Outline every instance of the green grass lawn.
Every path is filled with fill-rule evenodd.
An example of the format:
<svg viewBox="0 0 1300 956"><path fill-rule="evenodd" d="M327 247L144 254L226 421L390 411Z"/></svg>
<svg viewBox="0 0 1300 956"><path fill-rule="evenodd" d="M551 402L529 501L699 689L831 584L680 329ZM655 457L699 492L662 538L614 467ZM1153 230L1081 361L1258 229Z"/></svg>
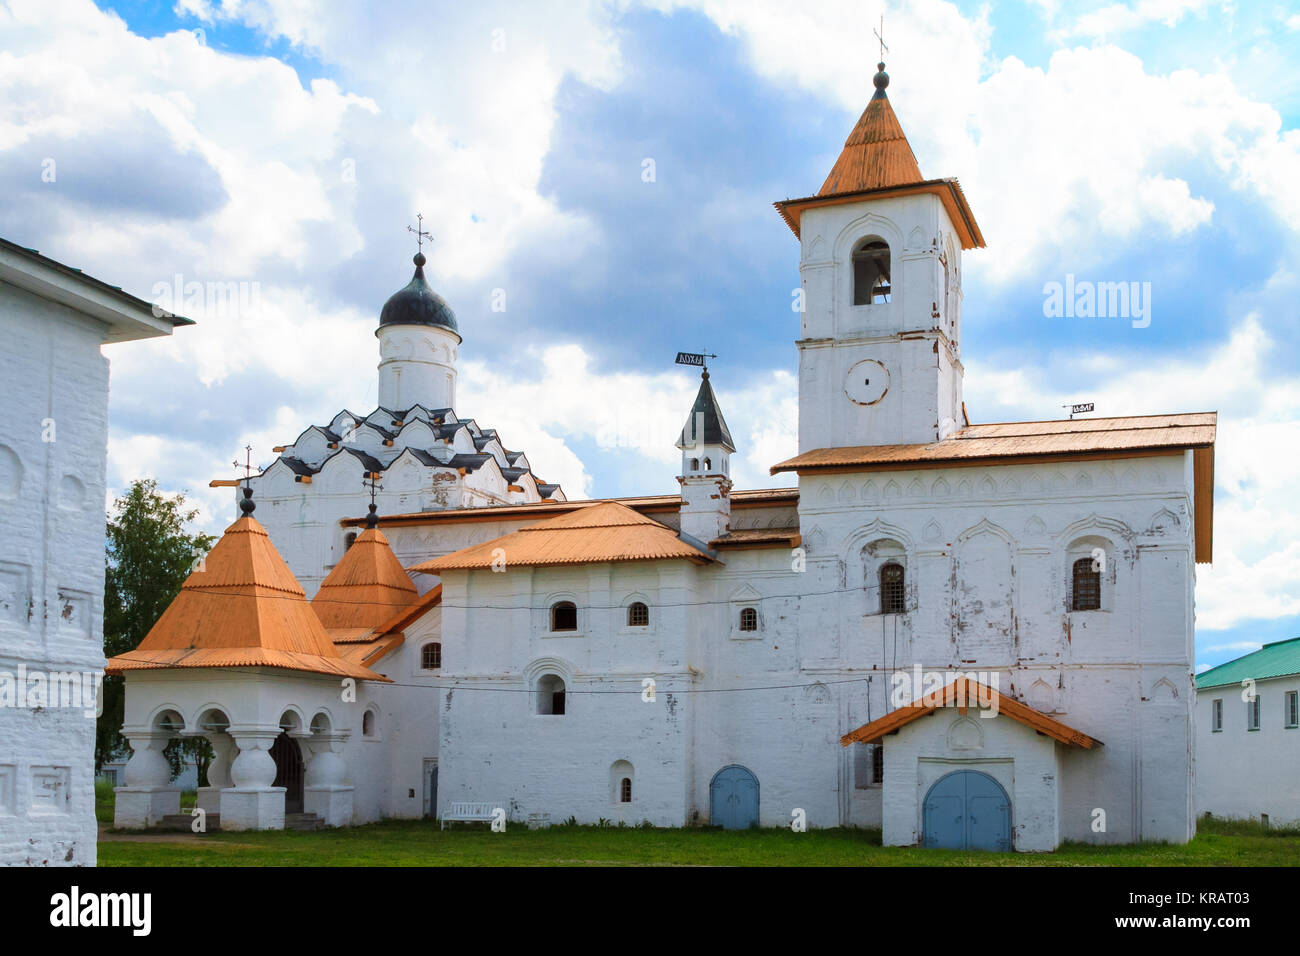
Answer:
<svg viewBox="0 0 1300 956"><path fill-rule="evenodd" d="M145 838L134 842L128 833L99 843L100 866L441 866L445 865L528 866L583 865L957 866L968 865L1031 866L1234 866L1297 865L1300 861L1300 832L1268 830L1246 821L1202 821L1197 838L1186 847L1151 844L1115 847L1068 844L1052 854L980 853L881 847L879 831L845 829L813 830L799 835L786 829L739 831L561 826L532 831L518 824L496 834L483 827L459 827L443 832L434 821L387 821L366 826L314 832L217 833L193 836L179 835L177 843Z"/></svg>

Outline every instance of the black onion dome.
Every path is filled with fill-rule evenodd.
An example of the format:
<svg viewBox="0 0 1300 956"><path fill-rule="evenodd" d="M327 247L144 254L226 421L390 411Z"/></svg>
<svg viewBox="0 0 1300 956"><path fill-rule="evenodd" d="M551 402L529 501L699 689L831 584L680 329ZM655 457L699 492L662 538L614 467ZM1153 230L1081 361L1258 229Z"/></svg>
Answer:
<svg viewBox="0 0 1300 956"><path fill-rule="evenodd" d="M423 268L426 260L422 253L417 253L413 260L416 267L414 275L410 282L387 300L381 311L380 326L399 325L417 325L442 327L458 333L458 328L454 313L445 300L430 287L425 278Z"/></svg>

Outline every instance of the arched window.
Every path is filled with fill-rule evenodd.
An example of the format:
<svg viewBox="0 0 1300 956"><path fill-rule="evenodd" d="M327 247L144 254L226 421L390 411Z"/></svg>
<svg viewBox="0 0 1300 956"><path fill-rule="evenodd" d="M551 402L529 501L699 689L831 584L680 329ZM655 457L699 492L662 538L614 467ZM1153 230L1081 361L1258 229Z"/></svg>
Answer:
<svg viewBox="0 0 1300 956"><path fill-rule="evenodd" d="M693 472L699 470L700 464L698 458L691 458L691 469Z"/></svg>
<svg viewBox="0 0 1300 956"><path fill-rule="evenodd" d="M890 275L890 252L887 243L878 238L872 237L861 242L855 249L852 257L854 290L852 302L856 305L866 305L878 302L889 302L891 294Z"/></svg>
<svg viewBox="0 0 1300 956"><path fill-rule="evenodd" d="M620 788L620 803L631 803L632 799L632 782L630 778L626 777L621 779Z"/></svg>
<svg viewBox="0 0 1300 956"><path fill-rule="evenodd" d="M345 551L349 549L355 542L358 536L358 532L352 531L345 536Z"/></svg>
<svg viewBox="0 0 1300 956"><path fill-rule="evenodd" d="M632 602L628 607L627 623L629 627L646 627L649 623L649 614L648 607L644 602Z"/></svg>
<svg viewBox="0 0 1300 956"><path fill-rule="evenodd" d="M1100 568L1092 557L1076 559L1072 567L1072 601L1071 608L1076 611L1097 610L1101 608L1101 575Z"/></svg>
<svg viewBox="0 0 1300 956"><path fill-rule="evenodd" d="M577 612L576 605L569 601L560 601L551 606L551 631L577 631Z"/></svg>
<svg viewBox="0 0 1300 956"><path fill-rule="evenodd" d="M905 612L905 580L904 569L901 564L892 561L884 564L880 568L880 573L881 612L887 614L900 614Z"/></svg>
<svg viewBox="0 0 1300 956"><path fill-rule="evenodd" d="M704 466L704 469L706 472L711 470L712 466L711 458L706 457L703 462Z"/></svg>
<svg viewBox="0 0 1300 956"><path fill-rule="evenodd" d="M366 710L363 716L362 723L362 734L366 737L374 737L376 730L376 716L374 710Z"/></svg>
<svg viewBox="0 0 1300 956"><path fill-rule="evenodd" d="M537 685L537 715L565 715L565 683L560 676L553 674L546 674L539 679Z"/></svg>
<svg viewBox="0 0 1300 956"><path fill-rule="evenodd" d="M739 630L744 631L757 631L758 627L758 614L756 609L752 607L745 607L740 611Z"/></svg>
<svg viewBox="0 0 1300 956"><path fill-rule="evenodd" d="M438 642L431 642L424 645L421 650L421 667L425 670L435 670L441 668L441 644Z"/></svg>

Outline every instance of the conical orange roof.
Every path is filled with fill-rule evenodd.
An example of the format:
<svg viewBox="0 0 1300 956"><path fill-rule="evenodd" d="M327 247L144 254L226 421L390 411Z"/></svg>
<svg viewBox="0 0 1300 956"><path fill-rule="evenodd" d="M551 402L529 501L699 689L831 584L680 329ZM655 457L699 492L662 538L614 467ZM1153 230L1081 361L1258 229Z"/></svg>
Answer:
<svg viewBox="0 0 1300 956"><path fill-rule="evenodd" d="M106 669L108 673L157 668L269 666L370 680L386 679L366 668L343 660L294 576L274 547L264 527L248 514L231 524L198 569L187 578L181 590L136 650L110 659Z"/></svg>
<svg viewBox="0 0 1300 956"><path fill-rule="evenodd" d="M386 538L377 528L366 528L355 541L325 579L310 605L326 628L376 628L387 622L418 599L418 591L392 551Z"/></svg>
<svg viewBox="0 0 1300 956"><path fill-rule="evenodd" d="M877 90L845 143L844 148L818 194L823 197L845 193L915 184L924 181L917 161L885 92L889 80L882 70L876 77Z"/></svg>

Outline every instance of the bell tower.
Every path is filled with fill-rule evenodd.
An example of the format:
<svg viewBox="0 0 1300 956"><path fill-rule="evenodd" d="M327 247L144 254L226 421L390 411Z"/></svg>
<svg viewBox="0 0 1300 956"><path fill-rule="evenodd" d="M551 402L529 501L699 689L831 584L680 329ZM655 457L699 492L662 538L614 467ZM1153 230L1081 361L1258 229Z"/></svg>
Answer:
<svg viewBox="0 0 1300 956"><path fill-rule="evenodd" d="M984 246L983 238L956 179L925 179L886 94L889 79L881 62L874 78L875 93L848 138L839 157L817 195L774 204L800 242L802 309L799 348L799 451L848 446L925 443L941 440L963 426L961 340L961 250Z"/></svg>

